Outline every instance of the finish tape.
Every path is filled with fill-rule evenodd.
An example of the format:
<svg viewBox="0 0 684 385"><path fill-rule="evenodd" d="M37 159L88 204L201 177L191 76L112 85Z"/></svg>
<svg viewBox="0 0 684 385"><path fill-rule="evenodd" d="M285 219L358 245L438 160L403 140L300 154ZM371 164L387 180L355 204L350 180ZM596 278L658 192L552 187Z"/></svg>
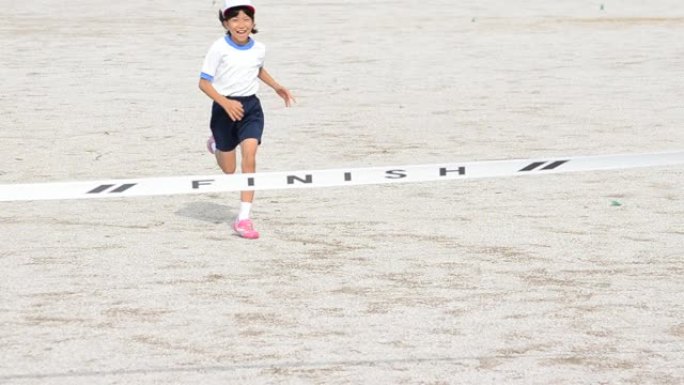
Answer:
<svg viewBox="0 0 684 385"><path fill-rule="evenodd" d="M123 198L143 196L209 193L249 190L262 190L367 185L390 183L445 181L480 178L551 174L556 173L680 165L684 164L684 151L659 153L561 157L555 158L479 161L415 165L275 172L266 172L250 174L156 177L145 178L22 184L0 184L0 201L29 201L108 198Z"/></svg>

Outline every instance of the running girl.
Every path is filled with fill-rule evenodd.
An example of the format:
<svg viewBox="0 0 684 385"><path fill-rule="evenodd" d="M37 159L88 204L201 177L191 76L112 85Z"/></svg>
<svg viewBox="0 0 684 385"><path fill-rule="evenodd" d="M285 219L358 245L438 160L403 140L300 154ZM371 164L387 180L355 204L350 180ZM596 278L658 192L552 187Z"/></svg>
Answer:
<svg viewBox="0 0 684 385"><path fill-rule="evenodd" d="M203 62L199 87L213 101L210 125L212 135L207 143L210 152L214 153L218 164L224 173L231 174L236 171L236 148L240 146L241 160L241 169L243 173L254 173L256 169L256 153L261 140L264 127L264 116L260 102L256 95L260 80L273 89L284 101L287 108L295 101L289 90L277 83L264 67L265 47L262 43L256 41L249 35L257 33L254 20L255 10L250 0L225 0L219 14L219 19L226 30L226 35L213 43ZM242 191L240 195L241 201L239 213L233 223L233 230L243 238L254 239L260 237L249 218L255 191Z"/></svg>

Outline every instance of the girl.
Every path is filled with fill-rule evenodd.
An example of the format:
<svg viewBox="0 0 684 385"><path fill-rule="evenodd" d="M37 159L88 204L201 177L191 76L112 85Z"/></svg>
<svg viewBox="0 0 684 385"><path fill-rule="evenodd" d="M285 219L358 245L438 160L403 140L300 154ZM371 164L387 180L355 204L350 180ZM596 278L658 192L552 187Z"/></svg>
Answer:
<svg viewBox="0 0 684 385"><path fill-rule="evenodd" d="M254 173L256 169L256 152L262 136L264 125L264 117L260 102L256 95L259 85L259 79L272 88L284 101L287 108L295 101L289 90L277 83L264 67L265 45L256 41L249 35L257 33L254 20L255 9L249 0L225 0L222 8L219 13L219 18L226 31L226 36L214 42L204 60L199 84L199 88L213 101L210 125L212 135L208 142L209 151L214 153L218 164L224 173L231 174L236 171L236 147L240 146L241 158L241 168L243 173ZM260 237L250 218L250 212L254 196L254 191L242 191L240 210L233 223L233 230L243 238L254 239Z"/></svg>

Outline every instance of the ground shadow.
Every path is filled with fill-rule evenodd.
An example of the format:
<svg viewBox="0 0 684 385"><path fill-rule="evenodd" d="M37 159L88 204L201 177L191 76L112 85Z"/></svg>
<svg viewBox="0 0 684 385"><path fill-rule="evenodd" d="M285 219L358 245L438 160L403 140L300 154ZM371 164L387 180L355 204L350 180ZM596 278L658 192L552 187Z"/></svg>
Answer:
<svg viewBox="0 0 684 385"><path fill-rule="evenodd" d="M227 223L231 223L231 220L235 214L230 206L218 204L210 202L190 202L175 212L175 214L184 217L216 224Z"/></svg>

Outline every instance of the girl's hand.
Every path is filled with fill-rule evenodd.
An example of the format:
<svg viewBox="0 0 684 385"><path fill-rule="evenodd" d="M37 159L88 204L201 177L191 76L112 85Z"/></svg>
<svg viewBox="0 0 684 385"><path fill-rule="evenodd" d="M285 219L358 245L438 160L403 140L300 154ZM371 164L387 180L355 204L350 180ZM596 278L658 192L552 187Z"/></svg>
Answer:
<svg viewBox="0 0 684 385"><path fill-rule="evenodd" d="M291 107L292 103L296 103L296 101L288 89L284 87L277 87L279 88L275 88L275 91L285 102L286 107Z"/></svg>
<svg viewBox="0 0 684 385"><path fill-rule="evenodd" d="M244 114L244 109L242 103L236 100L226 99L225 103L222 106L232 121L239 121L243 118Z"/></svg>

